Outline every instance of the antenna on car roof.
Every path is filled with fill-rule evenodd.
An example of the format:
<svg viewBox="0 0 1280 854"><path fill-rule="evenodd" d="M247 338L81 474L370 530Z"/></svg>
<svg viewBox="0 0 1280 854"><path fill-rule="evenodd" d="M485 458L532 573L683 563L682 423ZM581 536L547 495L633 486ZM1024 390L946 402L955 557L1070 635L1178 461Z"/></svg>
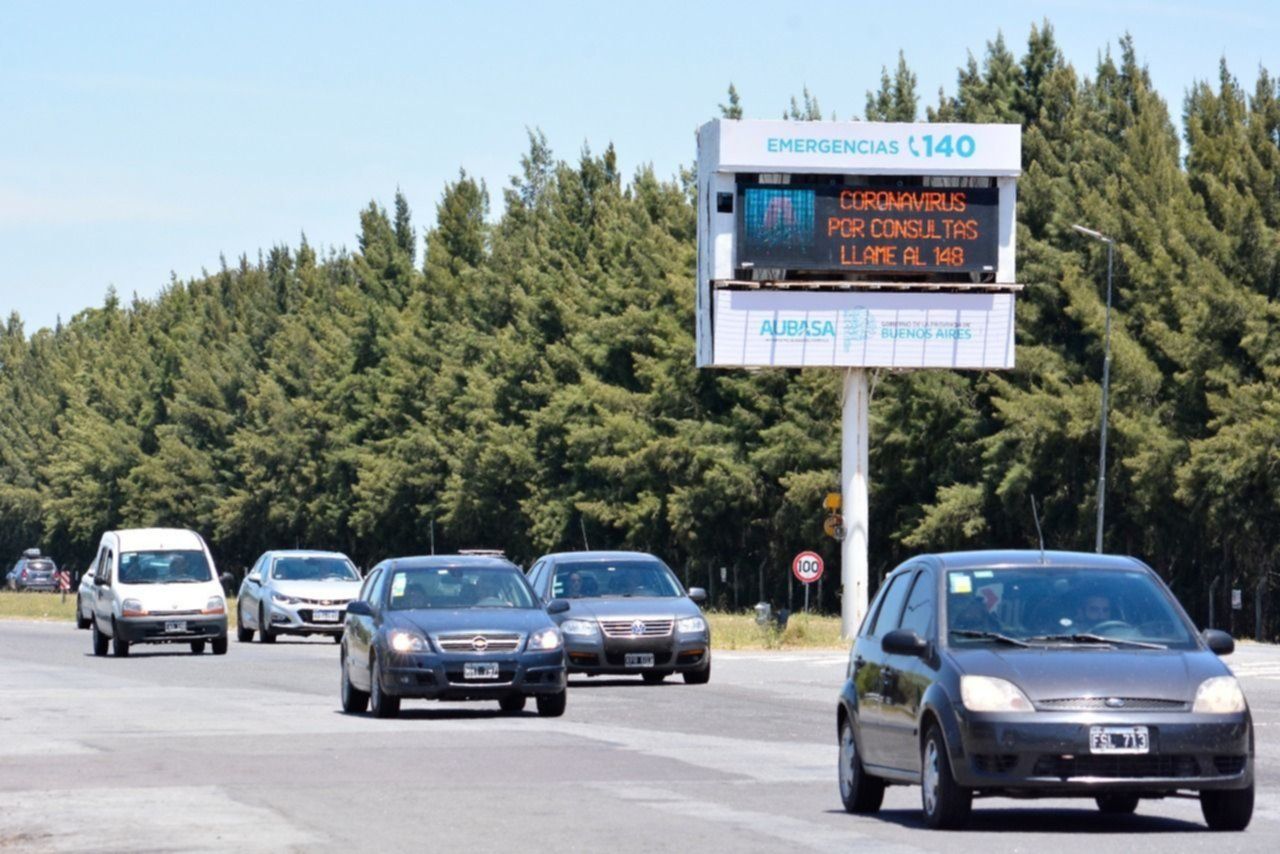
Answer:
<svg viewBox="0 0 1280 854"><path fill-rule="evenodd" d="M1033 493L1030 497L1033 513L1033 517L1036 527L1039 544L1042 565L1047 564L1044 541L1043 535L1038 515L1035 497Z"/></svg>

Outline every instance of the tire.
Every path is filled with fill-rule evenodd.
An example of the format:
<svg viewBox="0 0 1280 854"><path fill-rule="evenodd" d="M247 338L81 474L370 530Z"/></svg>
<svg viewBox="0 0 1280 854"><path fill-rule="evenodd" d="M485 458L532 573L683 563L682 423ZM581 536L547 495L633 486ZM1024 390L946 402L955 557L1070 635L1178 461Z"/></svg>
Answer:
<svg viewBox="0 0 1280 854"><path fill-rule="evenodd" d="M538 714L542 717L559 717L564 714L567 703L567 690L563 690L555 694L537 695L536 700Z"/></svg>
<svg viewBox="0 0 1280 854"><path fill-rule="evenodd" d="M1140 798L1136 795L1116 794L1098 795L1095 800L1100 811L1105 814L1124 815L1135 813Z"/></svg>
<svg viewBox="0 0 1280 854"><path fill-rule="evenodd" d="M524 709L526 702L526 697L520 694L504 696L499 702L501 711L506 714L515 714L520 712Z"/></svg>
<svg viewBox="0 0 1280 854"><path fill-rule="evenodd" d="M79 595L77 595L76 604L76 624L78 629L86 629L90 628L90 619L86 619L83 615L83 611L81 599Z"/></svg>
<svg viewBox="0 0 1280 854"><path fill-rule="evenodd" d="M651 685L661 684L669 674L662 672L646 672L642 674L644 682Z"/></svg>
<svg viewBox="0 0 1280 854"><path fill-rule="evenodd" d="M370 698L369 693L355 688L350 682L345 654L340 659L341 674L340 679L340 696L342 708L345 713L352 714L363 713L367 709Z"/></svg>
<svg viewBox="0 0 1280 854"><path fill-rule="evenodd" d="M191 641L190 647L193 654L203 654L205 650L206 642L203 640Z"/></svg>
<svg viewBox="0 0 1280 854"><path fill-rule="evenodd" d="M92 647L94 655L100 657L107 656L109 644L109 639L99 631L96 618L91 619L91 633Z"/></svg>
<svg viewBox="0 0 1280 854"><path fill-rule="evenodd" d="M935 724L930 727L922 748L922 807L926 823L933 829L960 829L967 823L972 807L972 792L957 785L954 778L946 745L939 727Z"/></svg>
<svg viewBox="0 0 1280 854"><path fill-rule="evenodd" d="M376 654L373 659L370 676L371 687L370 694L370 708L376 718L394 718L399 714L401 698L387 695L382 691L380 667Z"/></svg>
<svg viewBox="0 0 1280 854"><path fill-rule="evenodd" d="M1254 807L1254 785L1252 781L1246 789L1202 791L1200 797L1202 813L1209 828L1216 831L1242 831L1249 825Z"/></svg>
<svg viewBox="0 0 1280 854"><path fill-rule="evenodd" d="M343 633L337 633L332 636L333 643L341 644L343 637Z"/></svg>
<svg viewBox="0 0 1280 854"><path fill-rule="evenodd" d="M883 779L866 774L858 754L851 721L847 719L842 724L840 730L840 750L838 762L838 780L841 799L846 811L855 814L872 814L878 812L882 804L886 786Z"/></svg>
<svg viewBox="0 0 1280 854"><path fill-rule="evenodd" d="M259 616L259 626L258 630L260 642L268 644L274 643L276 639L276 634L270 628L265 611L260 609Z"/></svg>
<svg viewBox="0 0 1280 854"><path fill-rule="evenodd" d="M245 627L243 615L237 607L237 629L236 631L237 641L244 643L252 642L254 634L254 630Z"/></svg>
<svg viewBox="0 0 1280 854"><path fill-rule="evenodd" d="M116 657L128 657L130 649L130 643L124 639L117 625L113 621L112 653Z"/></svg>
<svg viewBox="0 0 1280 854"><path fill-rule="evenodd" d="M225 635L211 639L211 650L214 655L224 655L228 652L229 637Z"/></svg>
<svg viewBox="0 0 1280 854"><path fill-rule="evenodd" d="M707 684L711 676L711 661L709 657L707 661L703 667L695 670L685 671L682 675L686 684L695 685Z"/></svg>

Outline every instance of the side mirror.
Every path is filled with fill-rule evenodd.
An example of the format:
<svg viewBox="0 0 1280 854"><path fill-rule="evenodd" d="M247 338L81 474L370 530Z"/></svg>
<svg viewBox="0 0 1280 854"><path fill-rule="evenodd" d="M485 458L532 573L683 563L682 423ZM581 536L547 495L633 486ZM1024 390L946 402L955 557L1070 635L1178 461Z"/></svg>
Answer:
<svg viewBox="0 0 1280 854"><path fill-rule="evenodd" d="M925 654L928 648L928 643L913 630L909 629L896 629L886 634L881 641L882 650L887 653L921 657Z"/></svg>
<svg viewBox="0 0 1280 854"><path fill-rule="evenodd" d="M111 581L109 575L104 575L103 577L95 579L95 583L100 586L104 586L108 587L111 586Z"/></svg>
<svg viewBox="0 0 1280 854"><path fill-rule="evenodd" d="M1202 632L1202 636L1210 651L1219 656L1224 656L1233 653L1235 648L1234 639L1227 633L1220 630L1212 629L1207 629Z"/></svg>
<svg viewBox="0 0 1280 854"><path fill-rule="evenodd" d="M559 614L569 611L571 607L571 603L567 599L557 598L547 603L546 610L548 614Z"/></svg>
<svg viewBox="0 0 1280 854"><path fill-rule="evenodd" d="M353 600L347 606L346 612L348 615L373 617L373 610L371 606L368 602L361 600Z"/></svg>
<svg viewBox="0 0 1280 854"><path fill-rule="evenodd" d="M696 603L701 604L705 603L707 599L707 594L704 588L694 587L688 590L688 595L690 599Z"/></svg>
<svg viewBox="0 0 1280 854"><path fill-rule="evenodd" d="M256 583L260 583L261 578L259 573L254 572L249 574L246 578L246 580Z"/></svg>

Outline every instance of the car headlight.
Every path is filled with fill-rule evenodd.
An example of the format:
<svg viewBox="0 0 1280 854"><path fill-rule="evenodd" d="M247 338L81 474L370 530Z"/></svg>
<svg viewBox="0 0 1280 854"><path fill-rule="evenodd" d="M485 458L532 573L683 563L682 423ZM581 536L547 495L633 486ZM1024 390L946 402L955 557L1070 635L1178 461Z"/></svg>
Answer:
<svg viewBox="0 0 1280 854"><path fill-rule="evenodd" d="M1226 714L1243 712L1246 708L1246 700L1236 678L1232 676L1220 676L1207 679L1201 683L1197 690L1193 706L1193 713Z"/></svg>
<svg viewBox="0 0 1280 854"><path fill-rule="evenodd" d="M562 643L561 631L553 626L533 633L529 638L527 649L531 651L549 651L559 649Z"/></svg>
<svg viewBox="0 0 1280 854"><path fill-rule="evenodd" d="M699 616L680 619L677 624L678 632L685 634L693 634L702 633L707 630L707 625L705 620Z"/></svg>
<svg viewBox="0 0 1280 854"><path fill-rule="evenodd" d="M399 653L414 653L427 651L429 646L425 638L418 633L401 630L394 630L388 636L389 643L392 649Z"/></svg>
<svg viewBox="0 0 1280 854"><path fill-rule="evenodd" d="M223 597L214 595L209 598L202 613L208 615L224 614L226 610Z"/></svg>
<svg viewBox="0 0 1280 854"><path fill-rule="evenodd" d="M142 605L139 599L124 599L121 605L121 612L123 617L133 617L146 616L148 612Z"/></svg>
<svg viewBox="0 0 1280 854"><path fill-rule="evenodd" d="M560 624L560 630L563 634L578 637L593 637L599 634L598 624L594 621L579 619L568 619Z"/></svg>
<svg viewBox="0 0 1280 854"><path fill-rule="evenodd" d="M961 679L961 692L963 705L970 711L981 712L1027 712L1034 711L1034 707L1024 693L1014 683L999 678L982 676L964 675Z"/></svg>
<svg viewBox="0 0 1280 854"><path fill-rule="evenodd" d="M301 600L297 598L273 591L272 594L272 599L277 602L288 605L293 605L298 604Z"/></svg>

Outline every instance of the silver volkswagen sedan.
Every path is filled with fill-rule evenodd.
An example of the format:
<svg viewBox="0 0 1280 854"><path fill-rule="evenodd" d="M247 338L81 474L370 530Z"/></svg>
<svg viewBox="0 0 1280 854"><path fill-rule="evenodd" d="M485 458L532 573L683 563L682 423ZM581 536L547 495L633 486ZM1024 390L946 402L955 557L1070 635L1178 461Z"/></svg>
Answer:
<svg viewBox="0 0 1280 854"><path fill-rule="evenodd" d="M267 551L258 560L242 582L237 601L237 639L242 642L251 641L256 631L262 643L272 643L279 634L307 635L316 634L330 635L336 643L341 640L347 604L359 595L361 576L349 558L343 553L305 550Z"/></svg>

